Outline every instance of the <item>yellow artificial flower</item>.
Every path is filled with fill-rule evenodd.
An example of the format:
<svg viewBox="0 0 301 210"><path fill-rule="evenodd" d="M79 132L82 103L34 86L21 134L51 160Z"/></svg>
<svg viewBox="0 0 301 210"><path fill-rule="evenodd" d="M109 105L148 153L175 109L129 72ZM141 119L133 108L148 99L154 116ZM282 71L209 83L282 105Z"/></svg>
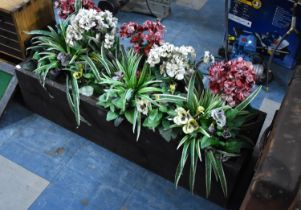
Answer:
<svg viewBox="0 0 301 210"><path fill-rule="evenodd" d="M160 100L160 95L158 94L153 95L155 96L155 100Z"/></svg>
<svg viewBox="0 0 301 210"><path fill-rule="evenodd" d="M98 59L96 53L92 53L91 58L94 62L98 62Z"/></svg>
<svg viewBox="0 0 301 210"><path fill-rule="evenodd" d="M180 107L175 110L177 114L173 119L174 123L177 125L185 125L191 117L190 118L189 112L187 112L184 108Z"/></svg>
<svg viewBox="0 0 301 210"><path fill-rule="evenodd" d="M176 89L176 84L174 83L172 84L170 84L169 89L170 87L170 91L173 95Z"/></svg>
<svg viewBox="0 0 301 210"><path fill-rule="evenodd" d="M72 78L79 79L83 76L83 71L84 67L83 69L83 64L79 64L78 67L79 65L79 69L77 71L73 72L72 76L74 77Z"/></svg>
<svg viewBox="0 0 301 210"><path fill-rule="evenodd" d="M199 114L204 114L205 108L202 106L198 106L197 109L196 113Z"/></svg>
<svg viewBox="0 0 301 210"><path fill-rule="evenodd" d="M187 122L188 123L184 125L182 129L185 134L190 134L192 133L199 128L199 126L196 120L192 118Z"/></svg>

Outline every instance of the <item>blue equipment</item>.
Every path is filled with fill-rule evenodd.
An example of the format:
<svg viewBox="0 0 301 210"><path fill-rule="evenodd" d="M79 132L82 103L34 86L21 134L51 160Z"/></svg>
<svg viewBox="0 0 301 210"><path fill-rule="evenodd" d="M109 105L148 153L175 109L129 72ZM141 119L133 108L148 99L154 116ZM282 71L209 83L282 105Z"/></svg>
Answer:
<svg viewBox="0 0 301 210"><path fill-rule="evenodd" d="M240 35L237 39L233 44L231 55L231 59L233 59L241 57L245 60L252 62L253 62L253 60L254 56L258 54L257 51L257 39L255 35L249 34L251 35Z"/></svg>

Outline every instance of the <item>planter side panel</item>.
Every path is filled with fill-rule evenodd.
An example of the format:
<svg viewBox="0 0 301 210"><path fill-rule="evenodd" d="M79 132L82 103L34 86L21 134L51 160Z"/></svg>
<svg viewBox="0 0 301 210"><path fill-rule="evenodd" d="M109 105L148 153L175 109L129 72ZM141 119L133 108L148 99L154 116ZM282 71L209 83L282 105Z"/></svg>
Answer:
<svg viewBox="0 0 301 210"><path fill-rule="evenodd" d="M176 144L172 142L168 143L156 133L143 129L138 143L135 136L132 133L131 125L127 123L122 123L120 127L115 127L112 122L106 122L106 115L105 111L97 107L93 99L82 97L81 102L81 113L86 120L92 125L90 126L84 123L77 129L76 126L74 116L69 107L66 100L66 94L61 85L51 81L47 81L47 91L43 89L39 82L33 74L22 70L18 70L17 75L25 103L31 110L64 127L78 134L91 140L96 143L129 160L136 163L173 182L176 169L181 154L176 148ZM212 190L209 200L224 206L227 206L232 193L237 184L237 181L244 165L248 162L251 153L246 153L240 158L225 162L224 167L228 182L229 197L225 198L222 193L219 183L217 183L213 177ZM203 164L199 164L197 174L195 193L205 197L205 187L204 168ZM180 185L188 189L189 165L187 163ZM253 133L255 140L259 136L260 128L257 133ZM248 186L237 186L246 188Z"/></svg>

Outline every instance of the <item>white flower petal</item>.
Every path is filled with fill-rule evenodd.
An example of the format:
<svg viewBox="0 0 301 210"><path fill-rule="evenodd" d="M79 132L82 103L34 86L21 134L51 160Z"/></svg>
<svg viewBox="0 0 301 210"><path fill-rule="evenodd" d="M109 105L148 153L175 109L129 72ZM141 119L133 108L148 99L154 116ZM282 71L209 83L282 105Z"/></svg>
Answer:
<svg viewBox="0 0 301 210"><path fill-rule="evenodd" d="M79 89L79 93L85 96L90 97L93 95L94 89L92 86L84 86Z"/></svg>

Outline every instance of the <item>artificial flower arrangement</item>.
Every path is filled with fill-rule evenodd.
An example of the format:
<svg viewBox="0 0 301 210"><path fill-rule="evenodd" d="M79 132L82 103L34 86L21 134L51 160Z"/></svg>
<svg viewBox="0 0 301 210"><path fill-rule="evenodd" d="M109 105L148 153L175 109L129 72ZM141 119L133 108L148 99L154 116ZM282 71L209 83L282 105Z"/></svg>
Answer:
<svg viewBox="0 0 301 210"><path fill-rule="evenodd" d="M254 70L252 64L249 62L245 61L241 58L237 59L226 62L226 61L217 62L212 65L209 70L209 86L213 93L218 94L231 106L235 106L243 101L248 97L255 82L255 78L256 78Z"/></svg>
<svg viewBox="0 0 301 210"><path fill-rule="evenodd" d="M80 114L80 99L79 94L81 93L87 96L92 96L95 89L97 89L97 84L100 80L100 72L94 68L86 68L87 64L93 63L92 58L90 54L95 51L101 51L100 46L113 52L119 44L115 34L117 29L117 20L109 11L100 11L92 9L84 9L78 6L78 11L64 20L54 28L49 26L49 31L34 30L28 33L35 36L32 40L33 44L29 49L36 51L33 57L38 63L35 73L39 75L43 86L45 85L45 80L48 75L57 75L64 74L66 78L66 89L68 102L75 116L77 126L79 126L81 121L85 121Z"/></svg>
<svg viewBox="0 0 301 210"><path fill-rule="evenodd" d="M147 56L154 45L160 46L163 42L163 38L165 30L165 28L159 21L155 22L148 20L141 25L137 23L134 22L124 23L121 27L119 32L121 37L126 38L130 38L130 42L133 46L134 49L136 53L141 54Z"/></svg>
<svg viewBox="0 0 301 210"><path fill-rule="evenodd" d="M75 7L82 7L87 10L92 9L99 11L100 11L98 7L94 4L93 0L83 0L79 1L73 0L57 0L59 1L55 1L54 6L58 9L58 13L59 17L63 19L67 19L69 15L73 14L78 9ZM77 5L80 4L82 5Z"/></svg>
<svg viewBox="0 0 301 210"><path fill-rule="evenodd" d="M117 34L117 20L109 11L100 11L93 8L86 9L84 1L76 0L71 7L75 9L75 13L71 14L55 28L49 27L49 31L34 31L29 33L34 35L32 50L36 52L34 58L38 64L34 72L39 76L43 87L46 78L61 73L65 79L67 100L74 114L78 127L81 122L89 123L80 116L80 94L91 97L98 98L97 103L99 107L107 110L106 120L111 121L117 126L125 120L132 124L132 130L137 136L137 142L143 127L159 132L166 141L177 141L179 149L183 149L175 177L176 184L178 184L187 161L190 161L190 185L192 192L194 187L196 172L199 162L204 162L205 166L206 188L207 196L210 192L212 173L219 180L224 194L227 195L227 182L223 167L223 162L240 155L241 149L252 146L239 132L251 111L248 106L261 89L259 88L251 93L251 89L254 83L254 72L252 64L241 59L225 62L215 62L213 56L206 52L202 60L213 63L209 71L210 88L204 88L202 81L202 76L196 67L196 57L194 49L190 46L175 46L170 43L163 42L164 26L158 22L147 21L142 25L132 22L121 26L120 33L121 37L130 38L134 48L127 51L120 43Z"/></svg>
<svg viewBox="0 0 301 210"><path fill-rule="evenodd" d="M112 13L108 11L99 11L92 9L88 10L84 9L80 9L78 13L70 20L70 24L67 29L66 34L66 41L69 46L74 47L75 45L79 45L83 47L87 46L92 48L92 49L96 50L94 46L101 46L102 42L107 50L108 49L112 48L114 44L117 25L117 18L113 17Z"/></svg>

